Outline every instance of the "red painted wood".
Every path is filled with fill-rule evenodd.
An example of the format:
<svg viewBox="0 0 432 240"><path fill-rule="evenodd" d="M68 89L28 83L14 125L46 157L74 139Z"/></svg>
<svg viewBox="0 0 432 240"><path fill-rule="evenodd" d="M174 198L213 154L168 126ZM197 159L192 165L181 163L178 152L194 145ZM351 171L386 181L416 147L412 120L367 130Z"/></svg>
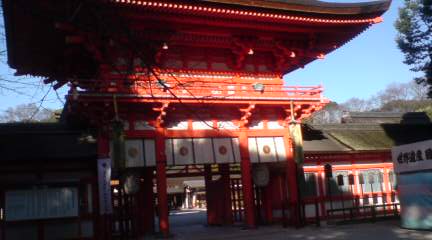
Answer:
<svg viewBox="0 0 432 240"><path fill-rule="evenodd" d="M167 191L166 168L166 164L164 132L162 128L156 128L156 139L155 143L156 147L156 169L157 191L158 206L159 228L160 231L164 237L169 237L169 221L168 200Z"/></svg>
<svg viewBox="0 0 432 240"><path fill-rule="evenodd" d="M232 201L231 197L230 180L230 171L229 164L219 164L219 170L221 175L221 179L223 192L223 207L222 211L223 215L223 224L228 224L228 225L233 223L232 214Z"/></svg>
<svg viewBox="0 0 432 240"><path fill-rule="evenodd" d="M242 183L243 197L245 213L245 222L247 226L251 228L255 228L256 226L255 212L253 192L251 169L251 164L249 155L248 140L248 136L246 130L240 132L239 137L240 148L241 162L241 169L242 177L241 175Z"/></svg>
<svg viewBox="0 0 432 240"><path fill-rule="evenodd" d="M289 192L289 197L288 201L290 208L290 215L292 223L295 225L299 224L299 210L298 206L299 202L298 192L297 175L297 165L294 160L292 145L292 140L287 134L284 138L287 159L286 170L287 181Z"/></svg>
<svg viewBox="0 0 432 240"><path fill-rule="evenodd" d="M143 175L143 181L141 185L139 200L138 203L140 211L140 219L141 224L138 228L141 234L153 233L155 229L154 228L155 225L154 220L155 214L153 186L153 174L154 168L145 168Z"/></svg>
<svg viewBox="0 0 432 240"><path fill-rule="evenodd" d="M271 187L274 181L274 179L271 175L268 186L264 187L263 186L262 197L262 203L264 210L264 219L265 223L272 223L273 217L273 212L272 203L273 198L272 194L273 190Z"/></svg>

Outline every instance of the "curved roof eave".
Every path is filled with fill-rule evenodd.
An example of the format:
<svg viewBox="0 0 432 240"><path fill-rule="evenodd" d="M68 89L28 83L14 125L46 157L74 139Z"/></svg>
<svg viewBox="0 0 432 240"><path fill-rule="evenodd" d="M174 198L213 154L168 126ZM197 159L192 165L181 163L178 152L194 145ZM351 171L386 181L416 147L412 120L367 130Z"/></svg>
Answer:
<svg viewBox="0 0 432 240"><path fill-rule="evenodd" d="M380 15L388 10L392 0L381 0L365 2L351 3L329 2L325 2L318 0L243 0L202 0L202 1L234 5L246 6L269 9L310 13L322 14L345 15L352 15L375 14Z"/></svg>

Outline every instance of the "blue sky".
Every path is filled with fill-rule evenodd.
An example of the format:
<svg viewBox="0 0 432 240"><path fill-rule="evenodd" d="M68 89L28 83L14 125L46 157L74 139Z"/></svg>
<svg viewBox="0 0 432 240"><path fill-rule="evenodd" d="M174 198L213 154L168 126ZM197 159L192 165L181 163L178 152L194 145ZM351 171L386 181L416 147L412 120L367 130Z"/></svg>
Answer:
<svg viewBox="0 0 432 240"><path fill-rule="evenodd" d="M319 60L289 74L284 77L287 85L316 85L323 84L325 91L325 96L330 99L339 103L343 102L352 97L367 98L379 91L384 89L388 84L395 82L407 82L412 80L416 74L410 71L408 66L403 64L403 55L397 47L395 40L397 32L393 25L398 16L398 8L403 6L403 0L393 0L390 10L383 15L384 22L374 25L356 38L327 56L324 60Z"/></svg>
<svg viewBox="0 0 432 240"><path fill-rule="evenodd" d="M409 67L403 64L403 56L395 44L396 31L394 27L394 23L398 15L398 8L402 6L404 0L393 0L391 8L384 16L384 22L379 24L374 25L362 34L345 45L327 56L324 60L319 60L305 66L305 69L300 69L289 74L284 77L287 85L317 85L322 84L325 89L325 96L332 100L340 103L345 101L352 97L367 98L379 91L383 89L389 84L395 82L407 82L412 80L415 75L413 72L409 71ZM0 112L14 105L25 103L39 103L41 99L49 88L48 86L43 87L39 87L37 82L41 80L28 79L34 86L23 86L19 90L26 93L26 96L5 91L0 92ZM58 99L55 93L52 90L42 105L47 108L58 109L62 107L62 103ZM13 74L13 70L9 69L5 63L0 63L0 75L9 75ZM58 91L62 99L68 87L64 87ZM356 2L354 1L345 1L343 2Z"/></svg>

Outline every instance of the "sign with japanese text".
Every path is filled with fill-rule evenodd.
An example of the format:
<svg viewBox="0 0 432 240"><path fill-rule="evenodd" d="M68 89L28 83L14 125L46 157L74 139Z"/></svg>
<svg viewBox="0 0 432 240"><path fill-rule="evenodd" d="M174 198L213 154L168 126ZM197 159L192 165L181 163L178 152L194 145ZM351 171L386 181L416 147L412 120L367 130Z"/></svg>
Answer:
<svg viewBox="0 0 432 240"><path fill-rule="evenodd" d="M394 165L394 169L396 173L402 173L419 171L428 170L432 170L432 140L425 141L393 147L392 150L392 157Z"/></svg>
<svg viewBox="0 0 432 240"><path fill-rule="evenodd" d="M112 204L111 187L110 183L111 179L111 159L98 159L98 177L99 197L99 201L100 215L111 214L112 214Z"/></svg>

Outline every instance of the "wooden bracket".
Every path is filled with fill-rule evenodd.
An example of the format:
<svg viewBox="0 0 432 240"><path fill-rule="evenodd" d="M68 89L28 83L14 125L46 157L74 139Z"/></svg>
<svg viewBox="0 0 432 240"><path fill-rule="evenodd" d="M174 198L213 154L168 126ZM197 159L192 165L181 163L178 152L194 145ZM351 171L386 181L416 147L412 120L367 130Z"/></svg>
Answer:
<svg viewBox="0 0 432 240"><path fill-rule="evenodd" d="M288 126L290 123L295 122L300 120L299 117L300 114L302 114L298 112L301 111L302 107L300 104L296 105L292 102L290 107L289 108L285 108L284 110L286 114L285 121L286 126Z"/></svg>
<svg viewBox="0 0 432 240"><path fill-rule="evenodd" d="M315 112L322 108L321 106L314 105L310 105L306 108L301 108L298 114L298 121L300 121L305 118L310 116Z"/></svg>
<svg viewBox="0 0 432 240"><path fill-rule="evenodd" d="M249 122L250 117L252 116L252 112L255 108L256 107L255 104L251 104L246 108L240 108L240 110L243 114L243 115L240 120L240 122L243 127L247 125Z"/></svg>
<svg viewBox="0 0 432 240"><path fill-rule="evenodd" d="M247 55L250 54L251 49L253 55L253 47L256 43L256 39L252 37L233 37L232 45L231 50L234 55L234 62L233 67L236 69L240 69L242 68Z"/></svg>
<svg viewBox="0 0 432 240"><path fill-rule="evenodd" d="M243 65L244 61L246 57L247 51L247 46L243 45L240 40L234 38L233 42L233 46L231 50L234 55L234 68L236 69L240 69Z"/></svg>
<svg viewBox="0 0 432 240"><path fill-rule="evenodd" d="M281 71L290 65L295 65L295 66L299 65L299 59L303 54L301 50L297 49L291 49L285 46L282 42L278 41L276 43L275 41L275 46L273 52L273 54L276 60L276 65L277 69Z"/></svg>
<svg viewBox="0 0 432 240"><path fill-rule="evenodd" d="M157 127L159 127L164 123L167 112L167 108L169 107L169 102L162 103L162 106L159 108L153 108L153 111L159 112L159 114L156 119L156 123Z"/></svg>

